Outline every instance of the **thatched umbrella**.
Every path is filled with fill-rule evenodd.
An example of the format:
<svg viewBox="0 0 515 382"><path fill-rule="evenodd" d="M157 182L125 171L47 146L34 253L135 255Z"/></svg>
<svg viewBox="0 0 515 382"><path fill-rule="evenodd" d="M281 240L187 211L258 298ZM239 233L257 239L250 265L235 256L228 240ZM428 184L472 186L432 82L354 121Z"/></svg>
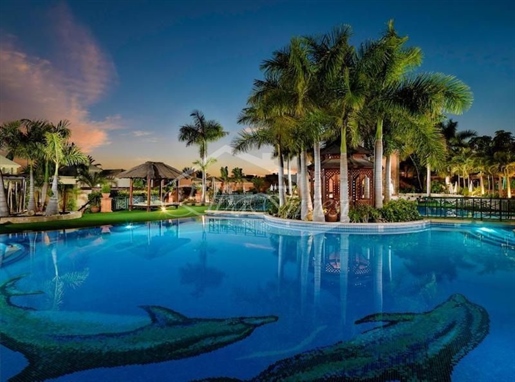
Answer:
<svg viewBox="0 0 515 382"><path fill-rule="evenodd" d="M163 180L174 180L178 178L187 177L187 175L181 172L181 171L162 162L154 162L148 161L131 169L121 172L116 176L120 178L130 178L129 207L132 211L133 199L133 179L147 179L147 211L150 211L151 189L151 185L152 181L157 180L161 181L160 186L160 195L161 193Z"/></svg>

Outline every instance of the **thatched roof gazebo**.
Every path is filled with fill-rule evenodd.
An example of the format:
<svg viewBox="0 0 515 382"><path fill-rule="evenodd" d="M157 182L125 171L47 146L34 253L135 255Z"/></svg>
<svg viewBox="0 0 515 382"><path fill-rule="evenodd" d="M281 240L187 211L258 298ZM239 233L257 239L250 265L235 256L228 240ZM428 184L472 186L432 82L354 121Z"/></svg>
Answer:
<svg viewBox="0 0 515 382"><path fill-rule="evenodd" d="M129 211L134 207L133 200L133 179L146 179L147 183L147 201L146 208L149 212L151 208L151 193L152 183L157 180L159 184L160 189L159 193L161 202L162 198L163 180L174 180L179 178L188 177L188 176L177 169L162 162L155 162L147 161L147 162L122 172L117 175L118 178L130 178L129 205ZM161 205L165 205L162 202Z"/></svg>

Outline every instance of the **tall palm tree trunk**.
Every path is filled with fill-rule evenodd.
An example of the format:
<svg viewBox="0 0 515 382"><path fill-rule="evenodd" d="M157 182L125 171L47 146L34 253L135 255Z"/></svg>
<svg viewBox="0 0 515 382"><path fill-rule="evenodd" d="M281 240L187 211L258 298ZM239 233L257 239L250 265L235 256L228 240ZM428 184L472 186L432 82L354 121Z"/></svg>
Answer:
<svg viewBox="0 0 515 382"><path fill-rule="evenodd" d="M505 172L505 176L507 192L507 196L506 197L510 199L512 195L511 194L511 185L509 173L508 169L506 169Z"/></svg>
<svg viewBox="0 0 515 382"><path fill-rule="evenodd" d="M0 172L0 188L1 186L0 193L0 217L5 217L9 216L9 211L7 203L7 199L5 191L3 175L1 169Z"/></svg>
<svg viewBox="0 0 515 382"><path fill-rule="evenodd" d="M385 167L385 193L384 202L386 203L390 201L391 199L391 154L386 156Z"/></svg>
<svg viewBox="0 0 515 382"><path fill-rule="evenodd" d="M52 196L51 196L47 207L45 211L45 216L49 216L58 214L58 166L56 163L56 167L52 183Z"/></svg>
<svg viewBox="0 0 515 382"><path fill-rule="evenodd" d="M314 198L313 221L321 222L326 220L324 214L322 207L321 177L321 172L320 149L320 142L315 141L314 144Z"/></svg>
<svg viewBox="0 0 515 382"><path fill-rule="evenodd" d="M422 190L422 185L420 176L420 172L417 164L415 160L411 154L410 156L409 156L412 162L414 167L417 174L417 178L419 186L419 189Z"/></svg>
<svg viewBox="0 0 515 382"><path fill-rule="evenodd" d="M304 175L302 179L302 181L304 184L304 188L306 196L306 202L308 215L312 213L313 209L313 204L311 194L311 189L309 179L309 172L308 174L307 168L308 162L307 151L303 151L304 161Z"/></svg>
<svg viewBox="0 0 515 382"><path fill-rule="evenodd" d="M428 162L426 169L426 195L429 197L431 194L431 167L429 163Z"/></svg>
<svg viewBox="0 0 515 382"><path fill-rule="evenodd" d="M206 171L206 152L204 152L202 158L202 189L201 202L204 206L206 202L206 186L207 182Z"/></svg>
<svg viewBox="0 0 515 382"><path fill-rule="evenodd" d="M35 212L36 204L35 206L34 189L34 184L33 167L31 163L29 166L29 198L27 207L27 211L29 215L31 215Z"/></svg>
<svg viewBox="0 0 515 382"><path fill-rule="evenodd" d="M383 181L382 172L383 143L383 119L378 119L377 123L376 132L374 152L374 191L375 207L379 209L383 207L383 186L382 179Z"/></svg>
<svg viewBox="0 0 515 382"><path fill-rule="evenodd" d="M284 160L280 146L278 146L278 185L279 201L279 205L282 206L285 204L284 185Z"/></svg>
<svg viewBox="0 0 515 382"><path fill-rule="evenodd" d="M309 186L307 181L306 160L306 152L302 151L300 154L300 173L301 193L301 220L308 220L308 217L313 208L312 209L312 204L310 194Z"/></svg>
<svg viewBox="0 0 515 382"><path fill-rule="evenodd" d="M292 195L292 182L291 163L291 159L292 158L288 157L287 162L288 184L288 194L291 195Z"/></svg>
<svg viewBox="0 0 515 382"><path fill-rule="evenodd" d="M44 181L43 183L41 192L39 209L42 211L45 209L46 200L48 191L49 169L49 162L45 161L44 177Z"/></svg>
<svg viewBox="0 0 515 382"><path fill-rule="evenodd" d="M349 193L348 164L347 151L346 134L346 130L343 126L341 129L340 163L340 222L344 223L348 223L350 221L349 216Z"/></svg>
<svg viewBox="0 0 515 382"><path fill-rule="evenodd" d="M301 204L300 202L301 208L301 220L303 216L308 214L305 212L306 208L306 203L304 199L305 198L304 191L304 184L301 180L303 175L302 166L302 155L300 152L297 157L297 166L298 170L297 173L297 182L298 194L300 198Z"/></svg>

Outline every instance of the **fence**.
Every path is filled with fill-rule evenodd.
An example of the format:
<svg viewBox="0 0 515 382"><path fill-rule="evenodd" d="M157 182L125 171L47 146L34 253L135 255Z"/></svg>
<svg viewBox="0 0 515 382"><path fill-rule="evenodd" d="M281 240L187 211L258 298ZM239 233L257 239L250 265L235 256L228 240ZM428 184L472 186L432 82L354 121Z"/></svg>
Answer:
<svg viewBox="0 0 515 382"><path fill-rule="evenodd" d="M456 197L423 197L418 199L418 209L421 215L427 217L450 218L459 218L483 220L511 221L515 220L515 199L497 198Z"/></svg>
<svg viewBox="0 0 515 382"><path fill-rule="evenodd" d="M275 197L267 194L220 194L215 196L210 207L211 210L238 211L244 211L265 212L277 206L278 202Z"/></svg>
<svg viewBox="0 0 515 382"><path fill-rule="evenodd" d="M211 210L258 212L265 212L278 207L278 202L277 198L267 194L218 194L209 205ZM112 198L112 211L128 210L129 206L129 198L126 196L117 196ZM147 199L143 196L138 196L133 196L133 204L142 203Z"/></svg>

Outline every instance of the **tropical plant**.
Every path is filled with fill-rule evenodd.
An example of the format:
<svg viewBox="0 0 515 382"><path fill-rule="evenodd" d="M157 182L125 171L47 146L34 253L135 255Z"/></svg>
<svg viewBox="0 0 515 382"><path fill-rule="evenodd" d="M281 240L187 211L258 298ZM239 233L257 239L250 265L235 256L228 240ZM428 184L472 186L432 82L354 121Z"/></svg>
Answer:
<svg viewBox="0 0 515 382"><path fill-rule="evenodd" d="M98 172L91 172L85 171L87 172L80 172L80 173L77 178L79 182L87 186L87 187L94 188L105 183L107 179L102 173Z"/></svg>
<svg viewBox="0 0 515 382"><path fill-rule="evenodd" d="M226 188L229 181L229 173L228 168L226 165L225 167L221 167L220 172L221 175L220 176L222 181L221 188L221 193L225 193L226 192Z"/></svg>
<svg viewBox="0 0 515 382"><path fill-rule="evenodd" d="M87 162L87 157L82 153L78 147L73 144L69 144L66 137L65 139L59 132L45 132L45 146L41 148L45 155L45 159L46 159L54 163L54 173L52 185L52 195L45 211L46 216L58 214L58 172L61 165L74 165Z"/></svg>
<svg viewBox="0 0 515 382"><path fill-rule="evenodd" d="M100 206L100 204L102 197L102 193L99 191L92 191L92 192L88 194L88 199L90 206L94 206L96 207Z"/></svg>
<svg viewBox="0 0 515 382"><path fill-rule="evenodd" d="M238 121L239 124L249 124L251 127L242 131L235 137L231 143L233 149L233 153L246 152L254 148L259 149L264 146L272 146L278 159L279 206L283 206L285 201L284 190L284 163L283 151L288 144L291 138L289 133L292 121L288 116L278 113L274 114L272 110L267 109L272 107L268 103L274 103L274 93L272 89L265 90L260 87L265 85L260 81L255 81L254 95L249 98L248 104L253 105L244 109L240 115ZM262 93L268 93L266 97Z"/></svg>
<svg viewBox="0 0 515 382"><path fill-rule="evenodd" d="M383 202L382 166L383 150L383 127L385 118L393 106L392 90L400 84L408 71L420 65L422 57L420 48L404 48L407 38L398 36L394 28L393 20L390 20L386 31L380 40L361 45L360 56L369 79L367 86L367 94L365 104L366 116L370 124L375 124L374 151L374 198L376 207L381 209Z"/></svg>
<svg viewBox="0 0 515 382"><path fill-rule="evenodd" d="M218 122L214 120L207 120L202 112L195 110L189 115L194 118L193 124L188 124L181 126L179 134L179 140L186 142L186 146L195 145L199 146L200 159L201 167L205 168L207 165L208 142L213 142L222 138L228 134ZM202 203L205 204L206 200L206 186L207 182L206 175L206 171L203 171L202 178Z"/></svg>
<svg viewBox="0 0 515 382"><path fill-rule="evenodd" d="M257 176L253 178L252 179L251 181L253 185L255 191L259 193L259 192L263 192L263 190L265 186L265 179L261 177L257 177Z"/></svg>
<svg viewBox="0 0 515 382"><path fill-rule="evenodd" d="M27 208L28 214L34 214L36 209L34 183L34 163L40 154L37 146L44 141L44 133L46 125L46 121L33 121L26 119L16 122L18 126L17 131L12 131L9 154L13 156L27 160L29 171L29 191Z"/></svg>
<svg viewBox="0 0 515 382"><path fill-rule="evenodd" d="M232 180L235 184L236 187L239 184L243 184L244 178L243 169L238 167L236 167L231 170L232 178Z"/></svg>
<svg viewBox="0 0 515 382"><path fill-rule="evenodd" d="M506 188L506 198L512 198L511 187L511 179L515 174L515 151L501 151L494 154L494 158L498 164L499 171L504 178L503 182Z"/></svg>
<svg viewBox="0 0 515 382"><path fill-rule="evenodd" d="M16 141L17 143L18 133L21 125L20 121L11 121L3 124L0 128L0 149L8 151L8 158L10 155L12 159L12 149ZM7 202L7 198L5 190L3 174L0 167L0 217L6 217L10 215L9 210Z"/></svg>
<svg viewBox="0 0 515 382"><path fill-rule="evenodd" d="M277 214L277 216L281 218L298 220L301 219L301 200L297 197L291 197L286 201L284 205L279 207Z"/></svg>
<svg viewBox="0 0 515 382"><path fill-rule="evenodd" d="M401 222L421 220L422 219L418 211L417 207L417 203L403 199L399 199L397 200L393 200L385 204L383 208L380 211L382 217L385 221L390 222Z"/></svg>
<svg viewBox="0 0 515 382"><path fill-rule="evenodd" d="M262 67L265 73L277 79L284 93L281 106L286 114L292 119L293 125L292 133L295 137L295 143L300 160L300 166L299 170L300 178L297 182L300 187L301 197L301 219L306 220L313 212L313 206L309 192L310 188L307 181L307 152L314 141L319 142L319 134L316 133L316 129L310 130L310 122L307 117L315 105L311 96L315 94L312 90L315 79L315 67L313 62L310 58L309 41L306 37L295 37L290 40L290 44L283 49L274 52L272 59L264 61ZM324 220L321 202L321 194L316 201L314 216L319 222ZM280 193L284 185L282 175L279 187Z"/></svg>
<svg viewBox="0 0 515 382"><path fill-rule="evenodd" d="M310 38L310 46L317 68L317 81L318 85L316 92L322 95L323 102L320 106L331 119L335 134L340 136L340 222L349 222L349 214L348 147L347 140L349 135L351 139L351 145L355 146L359 140L359 132L356 117L364 102L365 91L364 82L364 74L353 47L348 44L351 33L351 28L345 25L336 28L330 33L319 38Z"/></svg>
<svg viewBox="0 0 515 382"><path fill-rule="evenodd" d="M183 173L187 175L192 177L196 177L197 176L197 172L194 168L190 167L184 167L182 170Z"/></svg>
<svg viewBox="0 0 515 382"><path fill-rule="evenodd" d="M201 160L197 160L192 163L199 168L202 174L202 176L203 182L207 180L207 168L218 161L214 158L207 158L203 161ZM201 188L203 193L202 200L204 200L202 203L205 203L205 185L204 182Z"/></svg>
<svg viewBox="0 0 515 382"><path fill-rule="evenodd" d="M368 205L354 205L349 210L349 218L350 222L357 223L363 223L376 222L381 219L381 212L377 209L372 206Z"/></svg>
<svg viewBox="0 0 515 382"><path fill-rule="evenodd" d="M39 209L44 210L45 208L46 200L47 196L50 173L50 163L53 161L48 158L45 148L46 139L45 136L47 132L54 133L58 135L65 141L69 139L71 135L71 131L69 127L69 120L61 120L56 124L46 121L45 120L42 127L44 130L44 135L43 142L39 145L37 151L40 156L39 160L43 161L44 165L43 164L44 172L43 183L40 196Z"/></svg>
<svg viewBox="0 0 515 382"><path fill-rule="evenodd" d="M393 21L390 21L386 32L380 40L371 44L364 50L370 79L366 104L367 113L376 123L374 151L375 160L374 175L375 199L376 207L382 207L382 170L383 144L383 127L385 119L391 116L407 115L414 119L418 119L424 123L438 123L443 112L458 114L469 108L472 103L472 94L469 87L454 77L436 73L429 74L425 73L410 77L406 76L410 71L420 65L422 56L419 48L404 48L407 37L398 36L393 25ZM425 163L428 167L434 159L429 155L425 155Z"/></svg>
<svg viewBox="0 0 515 382"><path fill-rule="evenodd" d="M445 161L446 165L441 168L446 180L445 179L446 184L450 184L450 176L453 175L455 167L453 165L456 161L454 157L459 156L462 150L469 147L469 141L471 145L477 135L475 131L469 130L458 131L458 122L450 119L448 121L439 123L438 126L445 140L446 146L447 156ZM479 145L480 143L476 140L474 145Z"/></svg>
<svg viewBox="0 0 515 382"><path fill-rule="evenodd" d="M101 187L101 192L106 194L111 192L111 184L107 181L103 183Z"/></svg>

